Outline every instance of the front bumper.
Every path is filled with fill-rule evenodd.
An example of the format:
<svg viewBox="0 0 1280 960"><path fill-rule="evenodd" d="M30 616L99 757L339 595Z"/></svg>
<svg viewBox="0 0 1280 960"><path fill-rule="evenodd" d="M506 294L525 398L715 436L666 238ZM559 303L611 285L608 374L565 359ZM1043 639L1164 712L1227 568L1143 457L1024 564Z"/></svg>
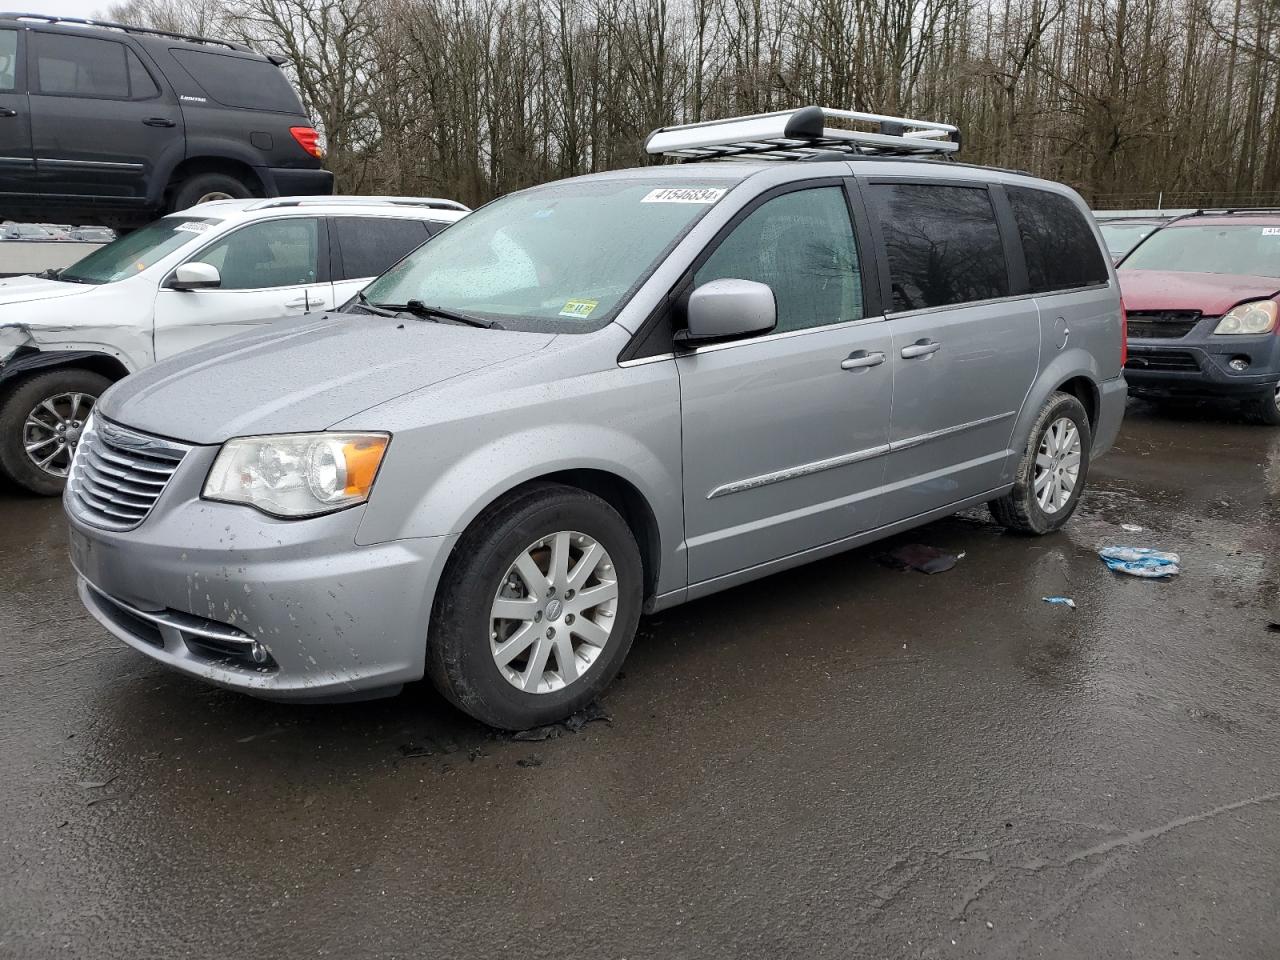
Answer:
<svg viewBox="0 0 1280 960"><path fill-rule="evenodd" d="M1218 321L1215 316L1200 321L1190 333L1180 338L1132 338L1128 340L1129 358L1123 372L1134 393L1200 396L1240 396L1265 392L1280 382L1280 337L1273 333L1256 336L1214 336L1211 331ZM1228 365L1233 358L1244 358L1248 363L1247 370L1237 372Z"/></svg>
<svg viewBox="0 0 1280 960"><path fill-rule="evenodd" d="M420 538L359 547L354 540L364 507L307 520L280 522L244 507L199 500L199 489L215 450L196 447L161 496L152 514L133 530L117 533L90 526L69 513L71 555L84 605L106 629L137 650L166 665L214 684L271 699L325 701L366 698L395 692L403 683L422 678L432 596L454 537Z"/></svg>
<svg viewBox="0 0 1280 960"><path fill-rule="evenodd" d="M274 167L261 169L268 196L298 196L331 195L334 190L334 175L329 171L321 169L286 168Z"/></svg>

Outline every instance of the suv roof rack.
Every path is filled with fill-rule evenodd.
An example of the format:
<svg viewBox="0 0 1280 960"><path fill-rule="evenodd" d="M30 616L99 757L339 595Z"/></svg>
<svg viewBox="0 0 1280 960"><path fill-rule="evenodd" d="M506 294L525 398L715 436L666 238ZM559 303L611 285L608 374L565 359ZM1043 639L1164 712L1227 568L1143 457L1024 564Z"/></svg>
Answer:
<svg viewBox="0 0 1280 960"><path fill-rule="evenodd" d="M419 207L464 212L470 212L470 208L457 201L441 198L425 198L390 196L311 196L271 198L249 205L244 209L252 211L275 208L321 205L385 205Z"/></svg>
<svg viewBox="0 0 1280 960"><path fill-rule="evenodd" d="M131 34L155 36L197 43L217 45L244 52L253 52L251 47L236 42L149 28L132 26L109 21L35 13L13 12L2 12L0 16L0 20L35 20L54 24L63 23L122 31Z"/></svg>
<svg viewBox="0 0 1280 960"><path fill-rule="evenodd" d="M955 125L824 107L810 106L798 109L659 128L649 135L644 146L649 154L679 157L684 161L735 158L793 160L830 159L853 155L889 156L954 155L960 148L960 132ZM876 133L825 126L828 119L875 125Z"/></svg>

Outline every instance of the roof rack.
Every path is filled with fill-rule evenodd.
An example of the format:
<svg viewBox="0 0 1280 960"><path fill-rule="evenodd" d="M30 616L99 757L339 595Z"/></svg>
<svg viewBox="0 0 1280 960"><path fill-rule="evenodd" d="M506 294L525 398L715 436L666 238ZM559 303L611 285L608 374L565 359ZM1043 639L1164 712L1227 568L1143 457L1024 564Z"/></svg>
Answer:
<svg viewBox="0 0 1280 960"><path fill-rule="evenodd" d="M35 20L54 24L63 23L117 30L132 34L155 36L191 42L223 46L237 51L252 52L250 47L236 42L149 28L132 26L109 21L34 13L12 12L1 12L0 20Z"/></svg>
<svg viewBox="0 0 1280 960"><path fill-rule="evenodd" d="M1095 220L1128 219L1171 219L1193 215L1200 212L1193 208L1164 208L1160 209L1136 209L1092 210Z"/></svg>
<svg viewBox="0 0 1280 960"><path fill-rule="evenodd" d="M959 128L949 124L815 106L797 109L660 128L651 133L644 144L648 153L678 157L685 161L715 159L754 159L802 160L839 158L850 155L894 156L953 155L961 148ZM875 133L825 126L828 119L874 125Z"/></svg>
<svg viewBox="0 0 1280 960"><path fill-rule="evenodd" d="M287 207L296 207L320 205L388 205L414 207L421 207L462 212L470 212L470 208L457 201L441 198L425 198L390 196L309 196L269 198L248 206L246 210L257 210Z"/></svg>

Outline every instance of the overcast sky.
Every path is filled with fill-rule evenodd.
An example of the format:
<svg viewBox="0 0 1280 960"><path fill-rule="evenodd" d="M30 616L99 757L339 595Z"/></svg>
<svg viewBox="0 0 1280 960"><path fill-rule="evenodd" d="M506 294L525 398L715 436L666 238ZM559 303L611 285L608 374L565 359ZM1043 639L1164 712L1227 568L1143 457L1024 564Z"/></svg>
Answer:
<svg viewBox="0 0 1280 960"><path fill-rule="evenodd" d="M94 14L106 10L109 0L14 0L7 7L17 11L87 18L92 18Z"/></svg>

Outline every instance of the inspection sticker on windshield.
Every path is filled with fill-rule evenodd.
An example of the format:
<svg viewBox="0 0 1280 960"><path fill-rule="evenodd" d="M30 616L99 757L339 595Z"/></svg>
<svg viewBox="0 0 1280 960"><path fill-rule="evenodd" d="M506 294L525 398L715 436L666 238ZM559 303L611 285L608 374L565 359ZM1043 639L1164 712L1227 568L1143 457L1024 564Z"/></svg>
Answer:
<svg viewBox="0 0 1280 960"><path fill-rule="evenodd" d="M1280 236L1280 227L1264 227L1262 230L1262 236Z"/></svg>
<svg viewBox="0 0 1280 960"><path fill-rule="evenodd" d="M207 232L211 226L208 222L194 221L188 221L176 225L174 228L176 230L197 233Z"/></svg>
<svg viewBox="0 0 1280 960"><path fill-rule="evenodd" d="M659 188L651 191L642 198L641 203L680 203L713 204L722 196L725 190L721 188Z"/></svg>
<svg viewBox="0 0 1280 960"><path fill-rule="evenodd" d="M598 305L598 300L582 299L571 299L566 302L563 308L558 314L563 317L584 318L588 318Z"/></svg>

